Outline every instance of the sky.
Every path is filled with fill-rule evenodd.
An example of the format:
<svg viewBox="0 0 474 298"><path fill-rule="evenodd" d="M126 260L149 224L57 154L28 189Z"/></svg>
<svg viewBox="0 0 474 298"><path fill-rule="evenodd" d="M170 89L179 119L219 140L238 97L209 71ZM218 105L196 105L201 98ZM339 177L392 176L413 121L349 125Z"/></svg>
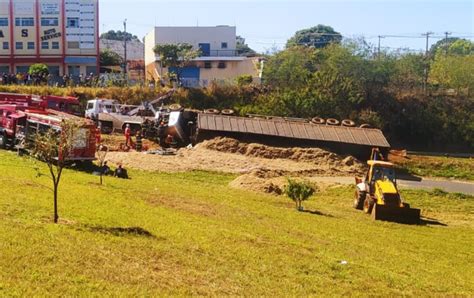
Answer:
<svg viewBox="0 0 474 298"><path fill-rule="evenodd" d="M378 36L387 36L381 39L381 47L389 49L409 48L415 51L424 51L426 40L421 34L428 32L434 33L429 40L430 45L444 36L444 32L450 32L452 36L462 37L474 40L474 0L430 0L389 0L385 1L379 0L272 0L209 0L205 1L193 0L99 0L101 32L112 30L123 30L123 21L127 18L127 30L142 39L155 26L205 26L228 25L237 27L237 34L245 38L250 47L260 52L265 52L283 48L287 40L298 30L322 24L331 26L345 37L352 38L363 37L374 46L378 44Z"/></svg>

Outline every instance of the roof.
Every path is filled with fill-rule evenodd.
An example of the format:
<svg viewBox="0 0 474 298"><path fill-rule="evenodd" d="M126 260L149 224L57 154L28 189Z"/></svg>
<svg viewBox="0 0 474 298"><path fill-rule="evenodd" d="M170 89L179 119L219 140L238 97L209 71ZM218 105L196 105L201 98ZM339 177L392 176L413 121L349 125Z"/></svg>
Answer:
<svg viewBox="0 0 474 298"><path fill-rule="evenodd" d="M393 167L394 165L393 163L389 162L382 161L376 160L368 160L367 163L370 166L375 166L377 165L385 167Z"/></svg>
<svg viewBox="0 0 474 298"><path fill-rule="evenodd" d="M313 123L298 121L290 121L283 119L273 119L251 118L200 113L198 116L198 128L201 130L251 134L272 136L298 139L316 141L332 142L361 145L385 148L389 148L390 145L380 129L373 129L350 127L311 124Z"/></svg>

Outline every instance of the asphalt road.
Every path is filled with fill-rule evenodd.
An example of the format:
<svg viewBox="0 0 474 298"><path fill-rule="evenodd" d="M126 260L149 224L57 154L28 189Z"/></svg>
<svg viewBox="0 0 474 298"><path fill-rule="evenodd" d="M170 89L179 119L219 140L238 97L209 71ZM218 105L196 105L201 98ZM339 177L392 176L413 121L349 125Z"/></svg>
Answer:
<svg viewBox="0 0 474 298"><path fill-rule="evenodd" d="M398 180L398 184L400 188L423 189L430 190L436 188L442 189L447 192L453 192L462 193L470 195L474 195L474 183L470 182L466 182L449 180L437 180L421 178L423 179L420 181ZM354 177L314 177L313 179L323 182L335 183L346 184L354 184Z"/></svg>

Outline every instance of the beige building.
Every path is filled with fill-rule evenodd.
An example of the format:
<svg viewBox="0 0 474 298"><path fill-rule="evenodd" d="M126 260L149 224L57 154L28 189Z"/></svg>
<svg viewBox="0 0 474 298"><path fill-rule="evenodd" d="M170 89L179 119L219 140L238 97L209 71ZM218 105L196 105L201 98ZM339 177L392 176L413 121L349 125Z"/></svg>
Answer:
<svg viewBox="0 0 474 298"><path fill-rule="evenodd" d="M82 74L95 73L99 72L98 14L98 0L0 0L0 73L8 73L27 72L30 65L36 63L45 63L53 75L59 75L68 74L74 76Z"/></svg>
<svg viewBox="0 0 474 298"><path fill-rule="evenodd" d="M164 80L169 70L161 64L160 59L152 50L156 45L169 44L187 43L192 45L194 49L199 49L202 55L196 58L186 67L180 70L181 80L182 84L189 87L206 86L213 81L222 82L233 82L238 77L242 75L250 75L254 78L254 82L260 82L260 67L259 58L240 56L236 49L236 27L228 26L218 26L214 27L155 27L150 33L145 36L145 55L146 75L147 79L153 79L157 81Z"/></svg>

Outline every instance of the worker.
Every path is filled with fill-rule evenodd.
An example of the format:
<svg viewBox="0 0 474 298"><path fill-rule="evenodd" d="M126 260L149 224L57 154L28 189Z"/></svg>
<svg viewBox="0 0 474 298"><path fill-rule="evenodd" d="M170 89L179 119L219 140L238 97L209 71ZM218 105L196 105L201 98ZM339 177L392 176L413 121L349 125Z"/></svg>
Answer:
<svg viewBox="0 0 474 298"><path fill-rule="evenodd" d="M166 147L171 148L174 143L174 139L172 135L168 134L165 140Z"/></svg>
<svg viewBox="0 0 474 298"><path fill-rule="evenodd" d="M129 179L127 171L125 168L124 169L120 163L114 172L114 177L125 179Z"/></svg>
<svg viewBox="0 0 474 298"><path fill-rule="evenodd" d="M99 125L98 123L95 133L96 144L98 147L101 143L101 124L99 121Z"/></svg>
<svg viewBox="0 0 474 298"><path fill-rule="evenodd" d="M102 174L103 175L107 176L107 175L111 174L111 172L110 168L107 163L107 161L105 161L102 166L100 170Z"/></svg>
<svg viewBox="0 0 474 298"><path fill-rule="evenodd" d="M131 145L131 133L130 124L126 124L126 127L124 132L125 138L125 146L130 147Z"/></svg>
<svg viewBox="0 0 474 298"><path fill-rule="evenodd" d="M142 150L142 135L141 130L138 130L136 136L136 143L135 147L136 151L141 152Z"/></svg>

